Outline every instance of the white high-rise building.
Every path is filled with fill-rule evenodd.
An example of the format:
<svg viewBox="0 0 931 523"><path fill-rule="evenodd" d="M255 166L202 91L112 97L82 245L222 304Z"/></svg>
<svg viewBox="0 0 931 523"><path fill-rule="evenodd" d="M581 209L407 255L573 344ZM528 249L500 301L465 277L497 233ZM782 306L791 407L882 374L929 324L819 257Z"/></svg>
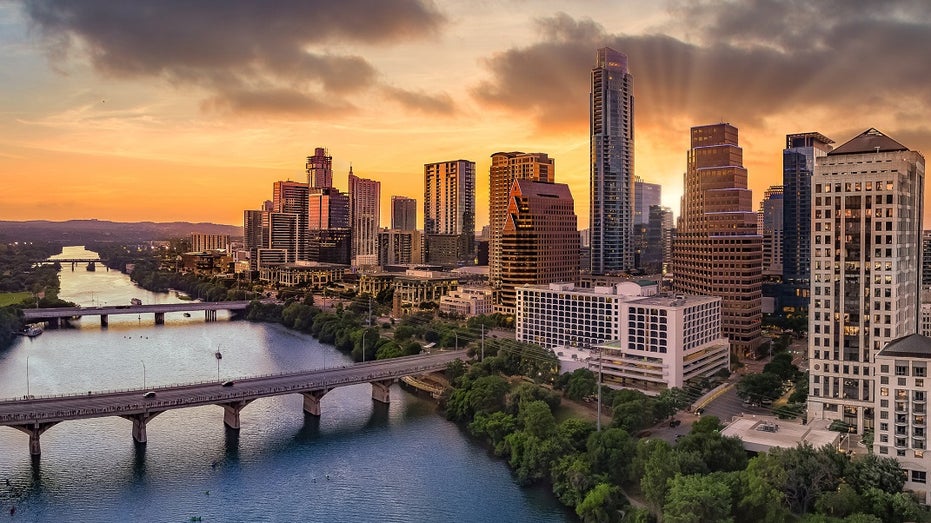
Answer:
<svg viewBox="0 0 931 523"><path fill-rule="evenodd" d="M424 164L424 232L428 235L454 235L460 238L460 250L463 260L474 258L475 207L475 162L460 159L451 161Z"/></svg>
<svg viewBox="0 0 931 523"><path fill-rule="evenodd" d="M812 183L811 305L809 311L809 342L810 374L808 419L829 419L846 421L859 432L876 427L874 419L877 405L874 360L877 354L892 341L919 330L919 274L921 263L921 224L924 188L924 157L872 128L825 155L817 158Z"/></svg>

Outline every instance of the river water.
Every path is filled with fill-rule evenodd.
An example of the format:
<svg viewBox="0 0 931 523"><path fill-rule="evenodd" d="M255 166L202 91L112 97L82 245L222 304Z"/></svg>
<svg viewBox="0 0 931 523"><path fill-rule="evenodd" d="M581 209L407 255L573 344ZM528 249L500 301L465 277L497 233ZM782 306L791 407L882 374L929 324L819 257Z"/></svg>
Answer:
<svg viewBox="0 0 931 523"><path fill-rule="evenodd" d="M304 416L299 394L258 400L242 410L240 432L225 429L222 408L214 406L167 411L148 423L148 444L137 448L131 437L131 422L116 417L64 422L41 435L42 457L30 459L26 434L0 426L0 521L148 521L183 522L200 517L202 521L415 522L464 521L520 522L564 521L571 516L546 490L517 487L507 467L437 413L433 403L393 386L390 406L372 402L368 384L335 389L321 400L322 417ZM47 330L38 338L21 338L0 354L0 398L75 393L217 379L216 350L222 352L218 373L224 378L348 364L348 357L310 337L273 325L228 320L221 312L217 322L204 323L202 313L167 313L165 325L155 326L152 315L109 316L109 328L102 329L98 318L90 316L74 322L71 329ZM87 306L125 304L138 297L146 304L180 302L176 293L154 294L135 287L126 275L98 266L94 273L79 264L73 272L68 264L61 271L61 298ZM66 247L60 258L94 256L80 247Z"/></svg>

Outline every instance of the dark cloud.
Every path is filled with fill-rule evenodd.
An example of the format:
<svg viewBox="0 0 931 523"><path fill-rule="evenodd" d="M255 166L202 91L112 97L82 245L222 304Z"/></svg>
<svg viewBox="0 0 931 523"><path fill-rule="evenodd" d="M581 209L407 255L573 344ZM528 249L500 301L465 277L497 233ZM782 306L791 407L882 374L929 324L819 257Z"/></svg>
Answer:
<svg viewBox="0 0 931 523"><path fill-rule="evenodd" d="M277 108L276 112L286 112L290 104L301 115L320 104L316 100L339 96L377 84L377 70L362 57L322 51L346 43L382 45L433 36L446 21L428 0L295 0L289 1L169 0L113 2L109 0L24 0L24 13L44 37L51 58L60 61L69 54L86 53L93 66L102 73L119 78L160 77L177 84L196 84L214 91L204 106L237 110L241 108ZM282 97L262 103L255 98L264 94ZM323 106L339 106L344 104L330 102Z"/></svg>
<svg viewBox="0 0 931 523"><path fill-rule="evenodd" d="M575 130L588 127L589 74L597 47L609 46L628 54L635 87L638 125L660 125L672 118L686 116L698 123L726 120L745 127L761 124L770 116L798 110L799 114L826 108L846 117L853 111L862 111L865 128L873 115L920 110L925 116L931 103L931 71L927 66L927 49L931 49L931 3L917 1L885 2L881 5L836 0L813 2L807 1L742 0L675 4L670 9L683 40L660 34L614 35L589 19L576 20L562 13L536 22L542 37L538 42L499 53L484 60L491 77L473 88L474 97L488 105L533 116L540 132Z"/></svg>
<svg viewBox="0 0 931 523"><path fill-rule="evenodd" d="M383 91L387 97L397 102L406 108L424 113L430 114L449 115L455 113L455 104L449 95L445 93L436 95L432 95L419 91L412 91L394 87L386 86Z"/></svg>

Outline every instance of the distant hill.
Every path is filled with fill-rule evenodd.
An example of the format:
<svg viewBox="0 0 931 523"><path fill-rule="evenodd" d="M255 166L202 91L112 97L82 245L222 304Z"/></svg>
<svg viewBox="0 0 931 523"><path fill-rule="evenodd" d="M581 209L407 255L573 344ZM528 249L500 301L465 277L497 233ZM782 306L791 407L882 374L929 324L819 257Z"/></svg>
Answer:
<svg viewBox="0 0 931 523"><path fill-rule="evenodd" d="M112 241L117 242L135 242L161 240L185 237L195 232L210 234L226 234L232 237L242 237L242 227L209 223L172 222L167 223L147 222L135 222L129 223L100 220L74 220L59 222L37 220L33 221L0 221L0 242L21 241L36 241L59 242L78 245L90 242Z"/></svg>

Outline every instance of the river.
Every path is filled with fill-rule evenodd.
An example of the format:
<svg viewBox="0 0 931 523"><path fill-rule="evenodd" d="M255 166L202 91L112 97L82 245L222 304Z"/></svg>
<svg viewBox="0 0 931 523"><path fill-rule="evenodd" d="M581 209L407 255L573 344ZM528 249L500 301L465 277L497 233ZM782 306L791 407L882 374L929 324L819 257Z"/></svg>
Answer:
<svg viewBox="0 0 931 523"><path fill-rule="evenodd" d="M368 384L335 389L321 400L322 417L304 416L299 394L258 400L243 409L239 433L224 428L222 408L215 406L167 411L148 423L148 445L138 447L132 442L130 421L111 417L60 423L41 435L42 457L30 459L26 434L0 426L0 521L149 521L182 522L201 517L202 521L415 522L465 521L526 522L567 521L571 516L545 488L521 488L515 484L506 465L437 413L434 403L393 387L390 406L372 402ZM348 364L348 357L312 338L274 325L229 320L220 312L218 322L204 322L202 313L167 314L165 325L155 326L152 315L109 316L109 328L101 328L98 317L80 318L71 329L48 330L36 338L21 338L0 354L0 398L75 393L217 379L216 350L222 352L218 373L224 378ZM175 293L151 293L134 286L126 275L99 266L93 273L80 264L72 271L69 264L61 272L61 298L86 306L124 304L137 297L145 304L179 302ZM95 256L81 247L65 247L60 259Z"/></svg>

